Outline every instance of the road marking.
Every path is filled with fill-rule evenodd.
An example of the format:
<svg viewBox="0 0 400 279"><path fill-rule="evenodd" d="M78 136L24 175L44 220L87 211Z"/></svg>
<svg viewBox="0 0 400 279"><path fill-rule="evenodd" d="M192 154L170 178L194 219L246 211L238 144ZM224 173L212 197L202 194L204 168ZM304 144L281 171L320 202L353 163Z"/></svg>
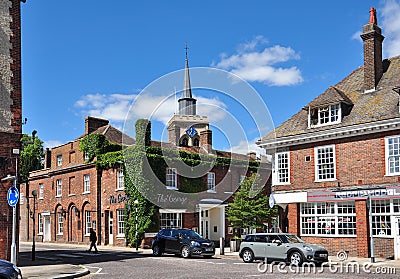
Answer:
<svg viewBox="0 0 400 279"><path fill-rule="evenodd" d="M97 269L97 271L91 274L109 274L107 273L101 273L101 272L103 268L99 267L88 266L84 266L85 268L90 269Z"/></svg>

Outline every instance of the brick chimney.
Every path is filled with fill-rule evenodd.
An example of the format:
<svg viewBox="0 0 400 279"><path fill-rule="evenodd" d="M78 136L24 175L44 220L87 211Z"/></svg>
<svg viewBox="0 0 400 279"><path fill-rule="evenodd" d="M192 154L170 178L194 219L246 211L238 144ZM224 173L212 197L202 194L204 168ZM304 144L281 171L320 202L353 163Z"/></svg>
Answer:
<svg viewBox="0 0 400 279"><path fill-rule="evenodd" d="M363 34L360 35L364 43L364 92L370 92L375 90L378 83L383 74L382 51L382 43L385 37L381 34L381 30L377 24L376 9L371 7L370 12L370 19L368 23L363 27Z"/></svg>
<svg viewBox="0 0 400 279"><path fill-rule="evenodd" d="M89 116L85 118L85 134L87 135L94 132L95 131L99 128L105 126L109 124L109 121L104 119L97 118Z"/></svg>
<svg viewBox="0 0 400 279"><path fill-rule="evenodd" d="M52 168L51 167L51 150L48 148L46 148L44 154L44 169Z"/></svg>
<svg viewBox="0 0 400 279"><path fill-rule="evenodd" d="M206 148L206 149L209 153L212 149L212 131L208 129L200 132L200 146Z"/></svg>

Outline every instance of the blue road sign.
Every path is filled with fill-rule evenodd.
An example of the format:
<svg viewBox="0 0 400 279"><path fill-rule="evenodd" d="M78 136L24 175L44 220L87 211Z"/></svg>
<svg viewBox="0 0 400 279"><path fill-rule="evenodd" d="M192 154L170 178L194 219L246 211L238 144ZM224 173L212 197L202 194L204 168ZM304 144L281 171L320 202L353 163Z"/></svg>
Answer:
<svg viewBox="0 0 400 279"><path fill-rule="evenodd" d="M17 203L19 198L19 192L17 188L15 187L10 187L7 194L8 204L13 207L16 206Z"/></svg>

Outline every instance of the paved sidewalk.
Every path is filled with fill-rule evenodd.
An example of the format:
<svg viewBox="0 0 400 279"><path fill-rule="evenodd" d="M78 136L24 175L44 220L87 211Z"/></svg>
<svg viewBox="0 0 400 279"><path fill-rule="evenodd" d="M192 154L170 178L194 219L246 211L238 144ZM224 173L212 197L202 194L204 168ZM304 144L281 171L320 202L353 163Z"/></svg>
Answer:
<svg viewBox="0 0 400 279"><path fill-rule="evenodd" d="M27 279L32 278L39 278L43 279L56 278L61 278L65 279L70 278L76 278L84 276L91 272L83 266L77 265L59 263L53 259L45 258L36 258L36 261L32 262L30 257L26 255L23 257L19 257L18 267L21 269L23 278ZM400 273L400 260L392 260L380 258L376 258L373 264L369 258L362 258L350 257L344 261L340 261L334 256L330 256L329 260L332 266L337 267L355 264L357 263L360 268L367 267L369 270L379 268L396 268L396 273ZM137 252L134 248L124 247L97 246L100 251L120 251L136 253L149 254L153 253L151 249L139 249ZM239 259L238 252L231 252L229 247L224 248L224 255L220 255L220 249L216 247L216 252L215 257L223 257ZM87 248L87 245L66 244L60 244L60 246L82 247L82 249Z"/></svg>

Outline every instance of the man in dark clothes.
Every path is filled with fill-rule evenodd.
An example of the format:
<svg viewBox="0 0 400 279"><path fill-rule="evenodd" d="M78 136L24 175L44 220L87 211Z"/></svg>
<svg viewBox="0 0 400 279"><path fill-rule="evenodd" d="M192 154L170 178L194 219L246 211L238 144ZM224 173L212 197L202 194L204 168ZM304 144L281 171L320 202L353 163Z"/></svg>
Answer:
<svg viewBox="0 0 400 279"><path fill-rule="evenodd" d="M91 241L90 247L88 251L91 251L92 247L94 248L96 253L98 253L97 246L96 247L97 237L96 233L93 228L90 228L90 243Z"/></svg>

